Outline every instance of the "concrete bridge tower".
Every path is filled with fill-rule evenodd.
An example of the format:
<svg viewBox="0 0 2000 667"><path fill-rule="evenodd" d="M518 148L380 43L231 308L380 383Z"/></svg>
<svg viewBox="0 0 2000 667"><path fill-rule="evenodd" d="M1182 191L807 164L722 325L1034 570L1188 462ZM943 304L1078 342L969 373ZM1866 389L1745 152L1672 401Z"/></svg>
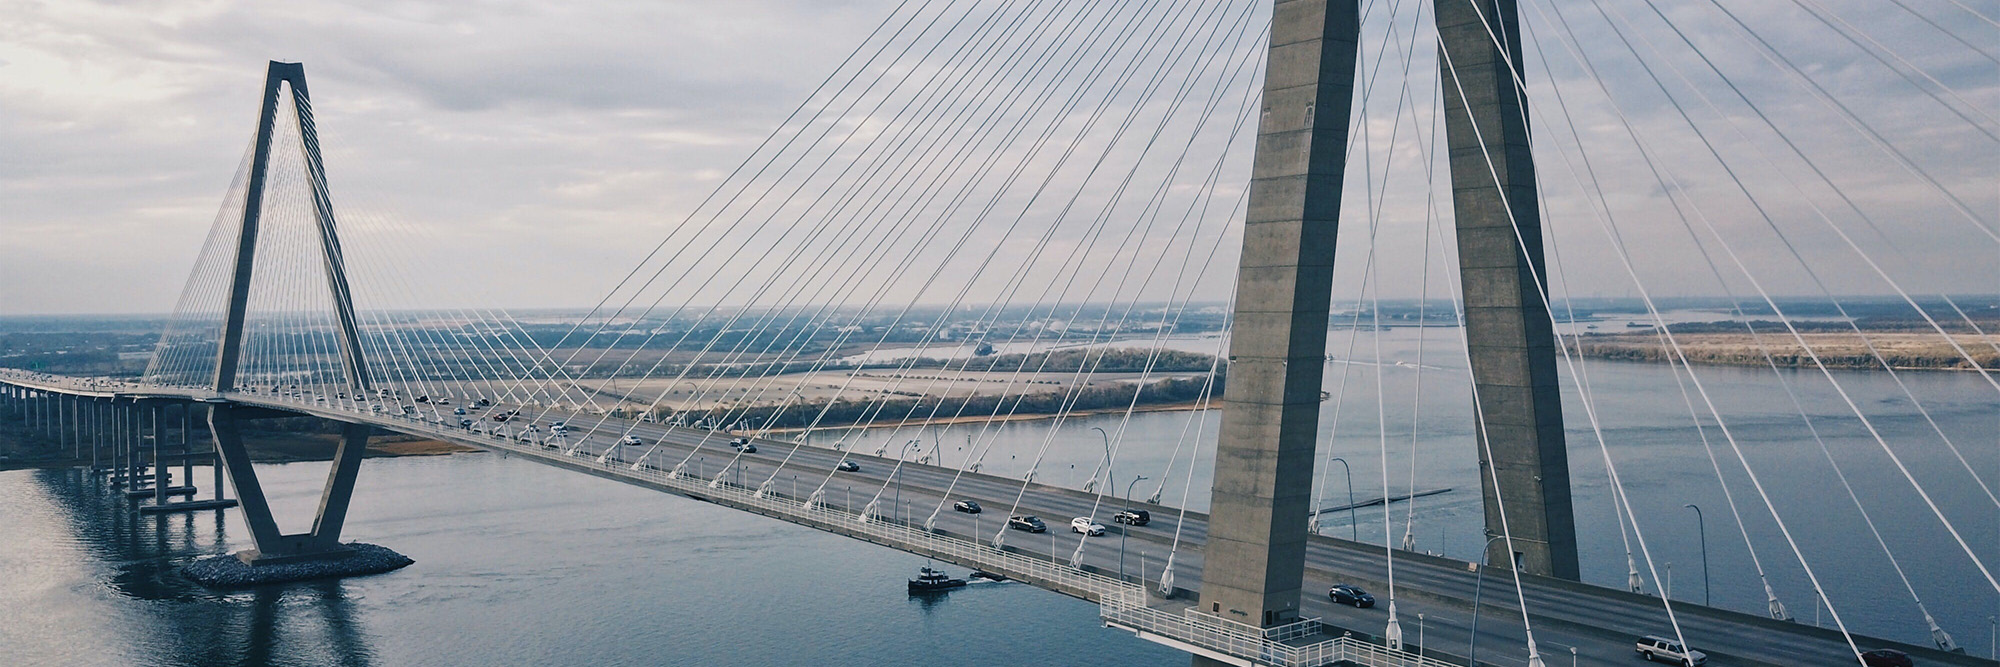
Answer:
<svg viewBox="0 0 2000 667"><path fill-rule="evenodd" d="M364 396L372 392L347 280L334 211L326 181L302 64L275 62L269 64L237 243L213 385L219 396L233 392L242 348L269 162L281 93L290 88L320 243L323 269L339 326L337 334L348 390ZM371 426L346 423L311 531L284 535L277 526L240 436L239 420L292 414L219 403L209 410L211 433L257 547L238 555L247 563L278 562L318 557L342 551L339 538Z"/></svg>
<svg viewBox="0 0 2000 667"><path fill-rule="evenodd" d="M1220 618L1267 627L1297 620L1301 595L1336 240L1359 39L1359 0L1276 0L1235 307L1229 375L1215 468L1209 541L1205 553L1199 608ZM1541 232L1519 75L1515 0L1436 0L1454 205L1478 405L1481 468L1489 534L1501 535L1502 505L1519 566L1529 572L1575 579L1577 567L1552 333L1541 291Z"/></svg>

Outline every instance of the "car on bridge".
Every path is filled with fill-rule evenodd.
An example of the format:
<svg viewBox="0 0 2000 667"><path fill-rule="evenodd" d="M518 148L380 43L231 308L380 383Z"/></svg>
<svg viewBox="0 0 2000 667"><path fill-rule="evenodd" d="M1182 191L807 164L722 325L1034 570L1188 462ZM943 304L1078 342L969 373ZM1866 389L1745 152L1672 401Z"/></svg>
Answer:
<svg viewBox="0 0 2000 667"><path fill-rule="evenodd" d="M631 435L626 435L619 440L619 445L634 446L642 444L638 437Z"/></svg>
<svg viewBox="0 0 2000 667"><path fill-rule="evenodd" d="M968 499L963 499L954 503L953 508L956 511L971 514L978 514L982 512L982 508L976 501Z"/></svg>
<svg viewBox="0 0 2000 667"><path fill-rule="evenodd" d="M1900 651L1892 649L1878 649L1870 651L1861 654L1862 663L1868 667L1913 667L1913 661L1908 655Z"/></svg>
<svg viewBox="0 0 2000 667"><path fill-rule="evenodd" d="M1032 533L1042 533L1047 531L1046 525L1037 517L1030 515L1009 517L1008 524L1009 528L1020 530Z"/></svg>
<svg viewBox="0 0 2000 667"><path fill-rule="evenodd" d="M1706 655L1700 651L1687 648L1677 640L1658 636L1645 636L1636 641L1635 651L1642 657L1650 661L1663 661L1690 667L1698 667L1706 664Z"/></svg>
<svg viewBox="0 0 2000 667"><path fill-rule="evenodd" d="M1133 526L1146 526L1150 521L1150 516L1149 511L1129 508L1121 511L1114 515L1114 522L1126 524Z"/></svg>
<svg viewBox="0 0 2000 667"><path fill-rule="evenodd" d="M1354 586L1345 584L1340 584L1331 587L1328 592L1329 597L1334 603L1339 604L1351 605L1357 608L1366 608L1373 607L1375 603L1375 598L1364 590Z"/></svg>
<svg viewBox="0 0 2000 667"><path fill-rule="evenodd" d="M837 470L847 472L856 472L860 471L860 466L851 460L847 459L842 459L836 467Z"/></svg>
<svg viewBox="0 0 2000 667"><path fill-rule="evenodd" d="M462 416L467 414L467 411L462 407L460 408L455 408L452 414Z"/></svg>
<svg viewBox="0 0 2000 667"><path fill-rule="evenodd" d="M1088 536L1099 536L1105 534L1106 527L1093 521L1090 517L1076 517L1071 520L1070 527L1072 532L1084 534Z"/></svg>
<svg viewBox="0 0 2000 667"><path fill-rule="evenodd" d="M750 439L746 437L739 437L731 440L729 443L732 447L740 447L750 444Z"/></svg>

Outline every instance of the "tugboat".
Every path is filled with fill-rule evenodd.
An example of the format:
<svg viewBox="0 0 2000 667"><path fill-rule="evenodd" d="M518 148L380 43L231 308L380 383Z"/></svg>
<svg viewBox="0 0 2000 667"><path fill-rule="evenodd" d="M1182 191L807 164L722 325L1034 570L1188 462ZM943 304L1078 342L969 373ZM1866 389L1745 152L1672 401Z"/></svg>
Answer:
<svg viewBox="0 0 2000 667"><path fill-rule="evenodd" d="M944 573L926 566L921 569L919 576L908 581L908 593L915 594L941 592L967 586L967 581L963 579L951 578Z"/></svg>

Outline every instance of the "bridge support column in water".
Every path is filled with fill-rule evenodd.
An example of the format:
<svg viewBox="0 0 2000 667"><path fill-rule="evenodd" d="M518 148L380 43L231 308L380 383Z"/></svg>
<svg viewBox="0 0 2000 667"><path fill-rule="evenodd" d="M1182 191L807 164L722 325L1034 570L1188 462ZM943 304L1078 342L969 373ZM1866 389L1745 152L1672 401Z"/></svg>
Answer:
<svg viewBox="0 0 2000 667"><path fill-rule="evenodd" d="M1577 552L1553 330L1548 310L1542 229L1521 75L1520 37L1516 0L1435 0L1453 205L1471 368L1475 383L1479 472L1484 496L1486 535L1512 537L1489 542L1487 563L1512 563L1526 572L1575 580L1579 577Z"/></svg>
<svg viewBox="0 0 2000 667"><path fill-rule="evenodd" d="M345 550L339 539L370 429L367 425L347 424L333 461L311 531L289 535L281 532L272 513L242 440L239 421L260 417L287 417L293 415L274 411L218 404L210 407L209 423L219 457L238 498L244 519L251 532L255 548L237 554L237 558L247 564L281 563L334 555L343 555Z"/></svg>
<svg viewBox="0 0 2000 667"><path fill-rule="evenodd" d="M1279 0L1275 3L1258 139L1251 183L1230 347L1230 370L1215 465L1210 528L1200 589L1200 609L1224 619L1267 627L1299 619L1313 463L1316 447L1336 233L1359 37L1358 0Z"/></svg>

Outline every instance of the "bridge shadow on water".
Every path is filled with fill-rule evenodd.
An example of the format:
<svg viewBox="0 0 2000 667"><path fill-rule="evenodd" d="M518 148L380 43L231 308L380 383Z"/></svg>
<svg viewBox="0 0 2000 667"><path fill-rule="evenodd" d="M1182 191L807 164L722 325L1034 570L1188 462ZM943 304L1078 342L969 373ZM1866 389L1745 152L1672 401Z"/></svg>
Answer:
<svg viewBox="0 0 2000 667"><path fill-rule="evenodd" d="M84 470L50 470L37 472L34 479L64 516L81 559L102 565L95 579L106 592L135 602L146 610L111 630L124 636L89 638L93 645L122 644L142 653L145 664L212 666L311 665L369 666L377 663L371 642L357 618L346 584L337 580L311 581L238 590L213 590L184 577L180 568L199 558L235 549L229 543L231 525L223 511L214 510L177 514L141 515L132 508L138 503Z"/></svg>

